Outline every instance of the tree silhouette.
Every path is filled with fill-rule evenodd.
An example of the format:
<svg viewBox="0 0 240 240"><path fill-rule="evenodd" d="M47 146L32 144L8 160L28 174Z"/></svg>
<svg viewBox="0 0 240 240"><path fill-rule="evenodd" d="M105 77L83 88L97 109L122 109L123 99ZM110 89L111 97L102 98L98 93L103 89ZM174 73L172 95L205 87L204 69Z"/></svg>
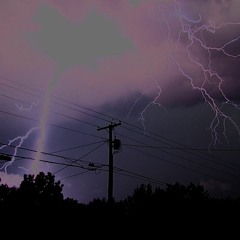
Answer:
<svg viewBox="0 0 240 240"><path fill-rule="evenodd" d="M198 184L196 185L191 182L190 183L186 188L186 198L192 201L204 201L209 199L209 195L207 191L205 190L203 186Z"/></svg>
<svg viewBox="0 0 240 240"><path fill-rule="evenodd" d="M55 176L49 172L46 174L42 172L40 172L35 178L34 175L24 175L24 178L17 192L18 196L19 203L20 203L25 206L33 206L37 207L42 206L59 206L63 201L63 196L62 191L63 185L59 182L61 181L55 181Z"/></svg>
<svg viewBox="0 0 240 240"><path fill-rule="evenodd" d="M67 219L73 219L77 218L83 222L87 219L91 219L91 223L95 222L97 225L104 217L111 224L123 219L122 226L132 228L132 222L138 223L133 230L137 232L141 232L147 224L156 224L159 226L177 224L182 223L189 227L191 223L196 223L192 220L204 219L205 223L211 224L214 221L226 222L226 219L230 219L232 214L237 218L240 213L240 198L236 199L218 199L210 198L203 186L191 183L186 186L179 183L169 184L164 188L157 187L154 189L150 184L146 185L141 185L135 189L132 195L119 202L114 201L111 205L104 199L97 198L87 204L81 204L76 200L69 198L64 199L62 192L63 186L60 181L56 181L54 174L41 172L35 176L33 175L24 175L23 181L18 188L0 184L0 203L1 217L5 211L7 216L11 216L10 211L15 215L17 211L22 216L27 216L28 220L35 218L35 216L43 216L44 223L48 222L49 226L55 221L62 225L62 215L67 216ZM70 225L71 221L67 220Z"/></svg>
<svg viewBox="0 0 240 240"><path fill-rule="evenodd" d="M3 208L8 206L9 205L10 205L15 202L15 197L17 190L15 187L9 187L5 184L1 184L0 187L0 207L4 207Z"/></svg>

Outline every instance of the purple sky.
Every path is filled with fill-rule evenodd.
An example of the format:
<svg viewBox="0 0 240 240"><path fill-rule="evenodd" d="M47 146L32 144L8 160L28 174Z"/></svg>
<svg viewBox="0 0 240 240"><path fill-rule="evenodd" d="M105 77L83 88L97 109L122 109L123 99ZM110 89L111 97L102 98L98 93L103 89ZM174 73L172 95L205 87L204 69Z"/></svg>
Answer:
<svg viewBox="0 0 240 240"><path fill-rule="evenodd" d="M220 195L235 194L239 182L239 150L240 138L239 108L240 22L240 2L236 0L203 0L199 1L183 0L128 0L114 1L108 0L70 1L54 0L2 0L0 4L0 27L1 31L0 54L0 143L0 154L14 154L11 164L1 161L1 181L12 186L19 183L24 173L36 173L40 171L51 171L63 182L65 195L86 202L96 197L106 197L107 177L106 166L100 165L98 170L84 173L73 177L68 177L88 170L89 162L107 164L107 143L95 150L108 135L106 131L97 132L97 126L106 126L117 118L127 122L116 128L114 135L122 141L122 151L114 154L114 165L127 171L134 172L167 183L179 182L184 183L191 181L204 184L211 192ZM120 175L119 170L115 175L114 185L116 198L120 199L131 193L133 188L144 181ZM71 159L80 159L87 162L79 162L78 167L70 167L58 172L61 166L49 162L68 164ZM62 157L51 156L49 153L71 148L82 145L76 149L58 152ZM11 144L20 148L8 147L3 145L16 138ZM196 150L179 149L186 146ZM137 129L127 123L137 125ZM46 163L38 160L51 161Z"/></svg>

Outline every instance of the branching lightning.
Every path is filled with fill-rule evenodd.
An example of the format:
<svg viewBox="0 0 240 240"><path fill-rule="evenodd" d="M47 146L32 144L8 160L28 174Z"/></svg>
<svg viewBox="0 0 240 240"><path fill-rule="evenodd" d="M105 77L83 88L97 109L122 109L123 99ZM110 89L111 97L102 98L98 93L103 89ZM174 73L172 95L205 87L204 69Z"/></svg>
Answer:
<svg viewBox="0 0 240 240"><path fill-rule="evenodd" d="M28 172L32 171L31 172L36 175L39 171L38 167L41 153L43 150L45 140L46 136L46 128L48 120L48 117L50 109L50 101L51 93L54 81L52 81L44 97L44 99L40 98L38 101L32 103L27 107L23 105L20 105L16 104L17 109L20 111L32 111L34 107L39 107L40 102L43 100L43 106L41 110L41 114L39 126L38 127L34 127L27 131L27 133L23 136L18 136L15 138L9 141L8 145L4 145L0 147L0 151L13 143L19 140L19 144L15 147L14 152L12 155L11 161L5 163L0 169L0 170L4 169L6 173L7 172L7 168L14 163L18 150L19 146L20 148L26 139L27 140L29 136L30 136L32 132L38 130L39 132L39 137L38 137L36 145L37 145L37 150L35 156L35 160L32 164L31 170L29 169L28 168Z"/></svg>
<svg viewBox="0 0 240 240"><path fill-rule="evenodd" d="M157 89L157 93L154 99L148 103L146 107L141 111L139 120L142 122L142 125L145 131L146 127L144 123L145 120L144 117L145 110L146 112L148 108L153 105L156 105L162 108L167 112L166 108L160 103L158 101L161 95L162 90L159 84L156 79L154 79L154 83L155 83Z"/></svg>
<svg viewBox="0 0 240 240"><path fill-rule="evenodd" d="M213 117L209 127L211 134L211 141L209 147L210 148L220 142L219 131L221 126L223 130L222 134L228 142L227 133L227 122L231 122L240 136L240 128L238 123L230 116L226 112L223 107L226 105L232 107L237 110L240 110L240 106L232 101L226 94L223 89L223 84L225 80L217 71L213 69L212 58L213 53L217 52L223 55L227 58L233 58L238 59L240 54L228 52L228 48L240 40L240 36L235 36L231 39L223 43L219 46L211 46L206 39L206 34L215 34L226 27L240 26L240 23L228 22L217 24L211 21L205 22L204 17L199 14L196 18L192 19L185 15L181 5L181 1L175 0L163 3L158 5L157 10L159 11L161 19L167 29L166 40L170 46L166 55L166 61L168 61L168 70L171 71L172 66L182 78L187 79L193 91L199 92L205 102L209 107L213 113ZM32 169L34 173L38 173L38 165L40 156L43 151L47 133L46 127L48 122L50 107L50 102L53 88L60 75L61 66L54 77L48 88L42 102L43 103L39 126L31 128L24 136L19 136L9 141L8 145L1 146L0 149L1 150L12 144L17 142L17 145L12 155L11 161L5 163L0 169L6 172L8 167L14 163L18 150L33 132L39 131L39 136L37 140L37 151L35 156ZM162 92L161 81L154 77L153 80L155 91L151 90L142 94L134 103L128 114L129 117L134 107L142 100L145 95L149 95L153 96L151 101L149 101L140 113L139 119L141 122L144 130L146 130L145 119L146 112L153 106L157 106L167 111L165 107L162 105L160 100ZM205 62L201 61L192 50L196 46L206 53ZM15 105L21 111L32 111L33 108L38 106L41 100L32 103L28 108L24 105ZM179 24L177 32L169 21L168 13L170 10ZM194 72L188 71L184 65L186 63L193 66L200 72L202 77L196 76ZM215 96L209 89L210 85L216 87ZM183 50L184 63L178 59L178 55L180 55ZM61 60L60 65L64 65L66 60ZM221 98L221 103L218 102Z"/></svg>
<svg viewBox="0 0 240 240"><path fill-rule="evenodd" d="M39 127L33 127L35 128L31 128L24 136L19 136L9 141L8 145L4 145L0 147L0 151L1 150L7 147L15 142L19 142L14 149L14 151L12 155L11 161L7 162L0 168L1 170L4 169L4 170L7 174L7 168L11 165L12 165L15 160L16 155L17 157L18 148L21 147L25 140L35 131L39 130Z"/></svg>
<svg viewBox="0 0 240 240"><path fill-rule="evenodd" d="M167 40L171 46L166 57L168 60L169 71L171 66L175 66L181 76L188 80L191 86L192 90L200 92L201 95L207 105L209 106L213 113L213 117L210 123L209 129L211 132L211 140L208 148L216 147L216 144L220 142L219 133L219 128L221 125L223 130L222 134L228 142L226 126L226 122L230 122L234 127L240 136L240 129L238 124L232 117L227 114L223 108L224 104L230 106L237 110L240 110L240 106L232 101L224 92L222 85L223 85L224 79L219 73L212 69L212 52L218 52L222 54L227 58L239 58L240 54L228 53L227 48L240 39L240 35L234 37L230 40L224 43L219 47L208 46L203 34L214 34L218 31L221 31L223 27L227 27L240 26L240 23L236 22L225 22L217 25L213 22L209 21L206 25L202 16L198 15L196 19L192 19L184 15L180 1L175 0L157 7L160 13L167 30ZM149 108L154 104L163 107L159 104L159 100L161 93L160 83L155 80L156 87L158 90L158 95L140 112L140 119L145 130L144 120L145 121L144 115ZM201 72L202 77L196 76L196 73L187 70L183 63L176 56L183 51L184 49L185 64L188 63ZM167 14L171 9L172 13L176 18L180 27L178 31L177 38L172 26L171 25L168 20ZM195 56L197 54L192 51L193 47L197 48L202 47L202 51L208 53L204 63ZM207 86L215 84L218 97L211 93L211 92ZM140 99L138 99L133 106L134 107ZM221 98L221 104L218 99Z"/></svg>

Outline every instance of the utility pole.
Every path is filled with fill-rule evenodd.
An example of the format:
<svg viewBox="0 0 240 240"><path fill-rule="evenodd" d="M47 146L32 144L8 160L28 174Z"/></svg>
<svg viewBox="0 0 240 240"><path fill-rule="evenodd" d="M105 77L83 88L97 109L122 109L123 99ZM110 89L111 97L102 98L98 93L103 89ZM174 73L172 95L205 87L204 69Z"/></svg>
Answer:
<svg viewBox="0 0 240 240"><path fill-rule="evenodd" d="M108 129L109 137L109 169L108 186L108 203L113 202L113 153L112 149L113 145L113 140L112 133L115 127L121 125L121 122L117 123L112 123L106 127L98 128L98 131L106 129Z"/></svg>

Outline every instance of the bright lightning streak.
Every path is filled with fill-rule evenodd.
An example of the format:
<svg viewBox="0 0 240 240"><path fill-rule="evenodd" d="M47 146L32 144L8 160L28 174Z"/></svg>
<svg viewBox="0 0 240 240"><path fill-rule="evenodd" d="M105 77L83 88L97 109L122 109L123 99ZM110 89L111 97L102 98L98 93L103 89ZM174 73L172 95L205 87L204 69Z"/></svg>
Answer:
<svg viewBox="0 0 240 240"><path fill-rule="evenodd" d="M44 98L43 105L41 112L40 122L39 127L35 127L30 129L24 136L19 136L9 141L8 145L5 145L0 148L0 150L17 141L20 140L19 144L15 147L13 155L10 161L4 164L0 169L4 169L6 173L7 171L7 167L13 164L15 160L15 156L17 155L18 148L22 146L23 142L28 138L33 131L38 130L39 130L39 137L38 137L36 145L37 145L37 149L35 157L35 162L34 160L32 164L31 171L29 168L28 173L30 170L33 174L37 174L39 171L39 162L41 153L43 150L47 132L46 131L46 127L47 125L50 108L50 101L52 89L53 85L56 80L54 79L49 86L49 88ZM34 107L38 107L39 104L42 99L40 99L36 102L34 102L28 107L26 107L22 105L20 107L17 103L16 106L19 111L32 111Z"/></svg>
<svg viewBox="0 0 240 240"><path fill-rule="evenodd" d="M168 68L170 72L170 66L175 66L180 75L189 81L192 90L200 92L201 95L207 105L209 106L213 113L213 117L209 127L212 139L208 148L215 147L220 141L218 129L222 126L222 134L228 142L226 126L226 122L230 122L234 127L240 136L240 129L238 123L230 116L226 112L223 108L224 105L230 106L237 110L240 110L240 106L230 100L224 92L223 87L224 79L220 74L212 69L212 52L218 52L227 58L239 58L240 54L236 53L236 54L228 52L227 48L234 44L240 39L240 35L236 36L217 47L208 45L206 40L203 34L215 34L223 29L223 27L231 27L240 26L240 23L236 22L226 22L216 25L214 22L210 21L206 24L204 19L200 14L194 19L185 16L180 1L175 0L164 4L159 4L157 8L161 14L162 20L166 27L167 31L166 38L170 45L171 46L166 57L168 60ZM139 117L145 130L145 112L153 105L163 106L159 102L161 91L160 82L155 81L155 85L158 92L157 96L151 101L147 105L141 112ZM202 52L206 53L205 62L196 57L196 53L191 49L198 49L202 47ZM179 23L177 34L176 33L176 27L171 24L168 19L169 12L175 16L175 20ZM186 64L193 67L201 73L201 77L195 77L196 73L187 70ZM215 91L217 94L218 98L212 94L208 86L212 86L215 84L216 88ZM136 106L136 105L142 97L136 100L132 108ZM179 60L178 57L180 54L183 59ZM219 104L219 97L223 100Z"/></svg>
<svg viewBox="0 0 240 240"><path fill-rule="evenodd" d="M175 3L179 14L179 18L182 28L180 32L187 35L189 43L187 44L185 49L187 55L187 59L196 66L200 68L203 74L202 85L198 86L194 83L194 79L190 75L185 72L177 61L173 58L171 58L173 62L177 65L179 72L186 78L190 80L190 83L193 90L198 90L201 94L205 101L210 107L213 111L214 115L213 119L210 125L210 129L212 133L212 141L208 147L215 146L219 140L217 129L219 126L221 119L223 120L223 134L227 140L226 131L226 121L231 122L236 129L240 136L240 130L238 124L229 116L224 113L218 105L216 99L210 94L208 90L205 86L205 84L211 82L211 78L215 77L218 81L218 90L223 100L222 104L226 104L230 105L239 110L239 107L230 100L224 93L222 86L224 79L217 73L211 69L211 51L215 50L223 52L227 57L239 57L240 55L233 55L226 52L224 48L237 40L239 37L233 39L226 43L222 47L216 48L206 46L206 42L199 38L198 35L200 32L200 36L203 37L203 31L214 33L223 26L223 24L215 28L213 24L207 25L203 25L199 27L194 26L190 24L199 23L183 16L180 5L176 0ZM193 58L190 47L195 44L195 42L200 44L208 53L208 67L206 67L199 61ZM225 23L224 25L231 25L235 23ZM237 22L236 25L240 25Z"/></svg>
<svg viewBox="0 0 240 240"><path fill-rule="evenodd" d="M157 89L158 90L155 98L147 104L147 106L141 111L139 119L140 120L144 130L146 130L144 115L144 114L152 105L156 105L164 109L165 112L167 112L166 108L160 103L158 101L159 97L160 98L162 90L159 84L156 79L153 79L154 85ZM143 100L144 95L146 95L149 93L147 92L152 92L152 86L148 91L143 94L141 94L139 98L136 99L129 112L127 116L128 119L132 113L132 112L134 108L138 103L139 102ZM146 132L145 133L146 135Z"/></svg>
<svg viewBox="0 0 240 240"><path fill-rule="evenodd" d="M19 141L19 142L14 149L14 151L12 155L11 161L7 162L0 168L2 170L3 168L6 174L7 172L7 168L14 163L15 159L16 155L17 157L18 148L21 147L25 140L35 131L39 130L39 127L35 127L31 128L24 136L19 136L11 140L8 141L10 142L6 145L1 146L0 149L1 150L14 143L15 142Z"/></svg>
<svg viewBox="0 0 240 240"><path fill-rule="evenodd" d="M26 107L24 105L20 105L16 104L16 108L17 107L19 111L32 111L33 108L38 106L41 100L42 99L39 100L36 102L31 103L30 106Z"/></svg>
<svg viewBox="0 0 240 240"><path fill-rule="evenodd" d="M144 113L151 107L149 106L156 105L162 108L167 112L167 111L163 105L158 102L159 97L160 98L162 90L159 84L156 80L155 78L154 81L158 90L158 91L155 98L147 104L147 105L142 111L140 114L140 119L139 119L142 123L143 129L146 130L146 127L144 123L145 119L144 118ZM146 132L145 133L146 135Z"/></svg>

